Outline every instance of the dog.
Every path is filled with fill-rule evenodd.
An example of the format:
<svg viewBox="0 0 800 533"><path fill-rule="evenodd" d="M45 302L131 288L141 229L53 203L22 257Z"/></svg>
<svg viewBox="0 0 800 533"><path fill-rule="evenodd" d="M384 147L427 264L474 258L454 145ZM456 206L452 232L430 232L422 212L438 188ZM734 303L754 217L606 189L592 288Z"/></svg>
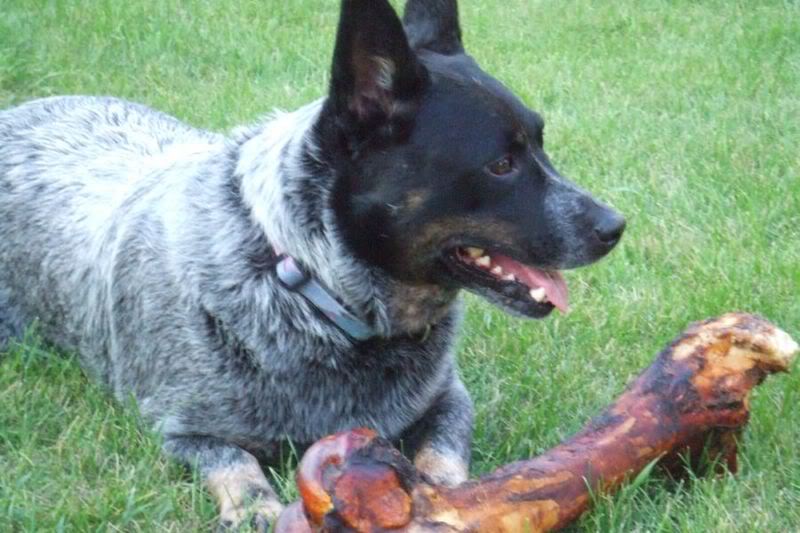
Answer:
<svg viewBox="0 0 800 533"><path fill-rule="evenodd" d="M77 354L87 374L123 401L133 397L142 415L162 436L165 454L196 469L219 504L221 525L231 528L250 520L263 529L282 507L260 466L288 439L303 447L326 435L354 427L370 427L398 443L431 481L453 485L468 478L473 409L454 360L454 343L460 320L459 292L468 290L515 315L539 319L568 306L567 288L559 270L587 265L606 255L621 240L625 218L558 174L543 150L543 120L465 53L456 0L408 0L402 21L386 0L343 0L328 95L292 113L277 113L258 125L238 129L229 136L198 130L142 105L101 97L53 97L30 102L0 113L0 348L35 322L44 339Z"/></svg>

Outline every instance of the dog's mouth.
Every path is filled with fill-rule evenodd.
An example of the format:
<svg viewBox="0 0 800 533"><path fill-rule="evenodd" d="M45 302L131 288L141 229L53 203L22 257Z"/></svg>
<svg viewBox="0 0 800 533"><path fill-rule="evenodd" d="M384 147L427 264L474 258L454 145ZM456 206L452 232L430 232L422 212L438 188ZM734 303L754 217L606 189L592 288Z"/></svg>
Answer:
<svg viewBox="0 0 800 533"><path fill-rule="evenodd" d="M568 290L564 279L560 272L541 269L527 265L498 252L492 252L481 248L464 246L451 249L445 254L446 262L452 275L468 290L475 292L507 310L529 317L539 318L548 315L555 307L562 312L568 311Z"/></svg>

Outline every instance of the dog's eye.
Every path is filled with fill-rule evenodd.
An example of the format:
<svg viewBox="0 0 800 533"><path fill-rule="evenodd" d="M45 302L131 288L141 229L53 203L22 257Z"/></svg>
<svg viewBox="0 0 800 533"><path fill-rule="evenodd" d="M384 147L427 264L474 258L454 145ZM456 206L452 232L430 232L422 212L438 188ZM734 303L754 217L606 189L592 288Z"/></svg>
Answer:
<svg viewBox="0 0 800 533"><path fill-rule="evenodd" d="M515 169L514 161L511 155L507 155L502 158L492 163L487 166L487 170L492 174L496 176L505 176L513 172Z"/></svg>

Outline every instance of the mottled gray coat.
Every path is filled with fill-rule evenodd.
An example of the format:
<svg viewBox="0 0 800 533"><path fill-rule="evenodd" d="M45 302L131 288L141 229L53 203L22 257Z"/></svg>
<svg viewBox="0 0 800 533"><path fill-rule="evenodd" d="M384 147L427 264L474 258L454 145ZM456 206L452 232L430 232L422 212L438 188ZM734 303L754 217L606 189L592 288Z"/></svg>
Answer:
<svg viewBox="0 0 800 533"><path fill-rule="evenodd" d="M187 463L196 462L207 479L219 474L259 478L245 486L248 495L275 497L253 468L252 452L270 456L276 443L288 438L303 446L329 433L366 425L391 438L409 437L412 448L427 455L423 464L444 481L459 482L466 473L472 406L456 372L452 346L459 313L454 294L432 288L414 289L396 284L346 253L329 202L333 176L318 163L310 130L320 110L320 101L227 137L195 129L143 106L109 98L61 97L35 101L0 113L0 346L35 322L44 338L66 349L76 351L85 370L122 400L134 396L144 417L165 436L165 450ZM383 337L356 345L317 313L303 298L279 285L274 274L275 247L297 258L353 311L370 322Z"/></svg>

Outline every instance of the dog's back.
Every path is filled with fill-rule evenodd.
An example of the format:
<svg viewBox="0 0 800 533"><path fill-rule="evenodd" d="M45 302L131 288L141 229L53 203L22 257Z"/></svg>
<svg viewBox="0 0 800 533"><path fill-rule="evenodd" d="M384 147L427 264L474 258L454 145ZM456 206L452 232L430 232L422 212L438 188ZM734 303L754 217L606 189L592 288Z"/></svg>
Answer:
<svg viewBox="0 0 800 533"><path fill-rule="evenodd" d="M109 98L77 97L59 97L38 100L0 113L0 297L0 348L10 336L18 336L35 317L45 338L67 348L80 349L81 334L91 322L100 323L99 316L88 316L87 309L101 311L106 308L104 288L109 281L109 253L126 215L142 197L158 193L162 172L179 153L221 141L216 136L190 128L172 118L140 105Z"/></svg>

